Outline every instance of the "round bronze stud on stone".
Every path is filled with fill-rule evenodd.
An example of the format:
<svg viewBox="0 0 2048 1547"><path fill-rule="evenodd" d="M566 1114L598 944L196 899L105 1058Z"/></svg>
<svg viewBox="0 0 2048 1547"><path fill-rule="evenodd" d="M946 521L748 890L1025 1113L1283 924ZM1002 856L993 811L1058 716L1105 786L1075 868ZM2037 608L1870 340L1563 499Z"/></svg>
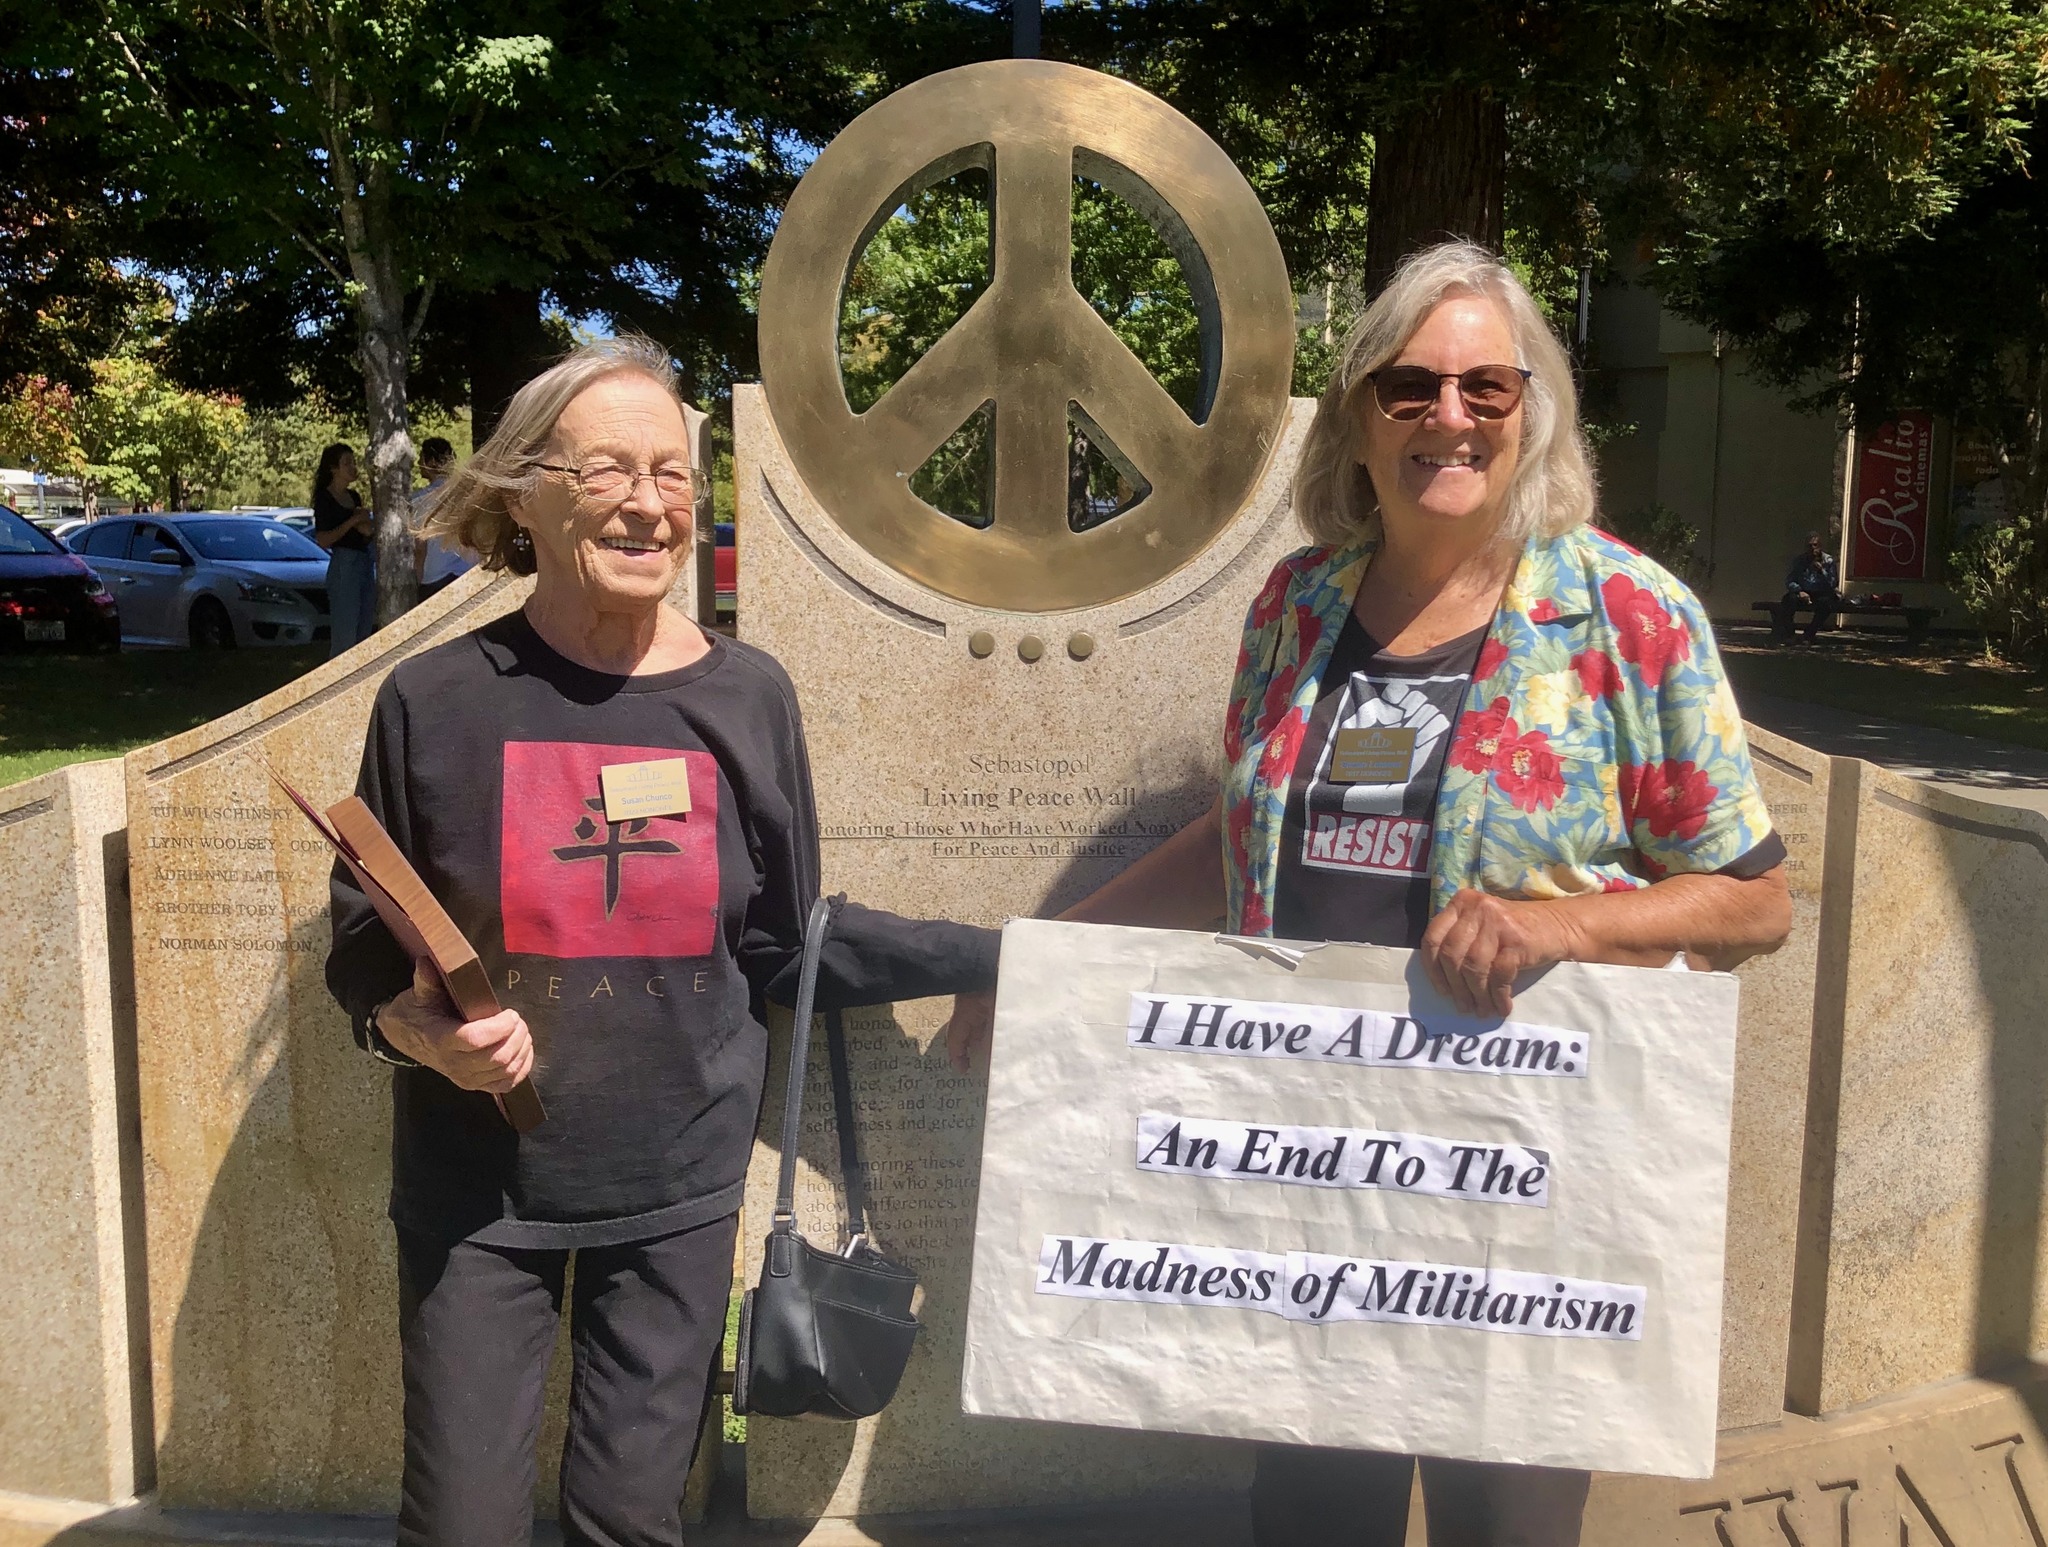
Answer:
<svg viewBox="0 0 2048 1547"><path fill-rule="evenodd" d="M1018 653L1021 659L1028 663L1035 662L1042 658L1045 651L1045 642L1036 635L1026 635L1018 643Z"/></svg>
<svg viewBox="0 0 2048 1547"><path fill-rule="evenodd" d="M1070 636L1067 645L1070 656L1077 661L1085 660L1091 656L1095 648L1094 638L1086 632L1076 632Z"/></svg>
<svg viewBox="0 0 2048 1547"><path fill-rule="evenodd" d="M1139 593L1195 559L1229 525L1256 484L1286 415L1295 328L1292 292L1281 250L1256 194L1222 150L1181 113L1131 83L1064 63L1037 59L982 62L926 77L865 111L820 153L790 198L761 277L760 350L764 392L791 459L821 506L856 545L910 581L967 604L1029 614L1097 607ZM845 396L839 352L840 305L847 274L881 221L913 194L973 166L988 172L993 186L993 282L962 319L871 407L856 414ZM1073 286L1071 200L1076 175L1099 182L1144 215L1181 263L1198 311L1204 372L1193 414L1177 404ZM994 447L992 523L975 529L918 499L909 477L982 407L991 406ZM1069 508L1070 417L1132 468L1150 491L1124 511L1083 532L1072 530Z"/></svg>
<svg viewBox="0 0 2048 1547"><path fill-rule="evenodd" d="M977 630L970 635L968 642L969 651L975 658L984 659L992 655L996 646L995 636L987 630Z"/></svg>

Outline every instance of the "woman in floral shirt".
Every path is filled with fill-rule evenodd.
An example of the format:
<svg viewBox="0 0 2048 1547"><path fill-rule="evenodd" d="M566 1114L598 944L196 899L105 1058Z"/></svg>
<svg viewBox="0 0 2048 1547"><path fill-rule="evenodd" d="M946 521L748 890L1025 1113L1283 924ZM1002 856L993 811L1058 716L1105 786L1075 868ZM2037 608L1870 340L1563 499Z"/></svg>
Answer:
<svg viewBox="0 0 2048 1547"><path fill-rule="evenodd" d="M1321 402L1296 479L1296 509L1317 544L1280 562L1251 606L1225 724L1223 793L1208 813L1068 913L1069 918L1417 947L1435 985L1467 1012L1508 1014L1520 975L1565 960L1723 969L1781 944L1791 922L1781 843L1771 828L1704 610L1686 587L1654 562L1587 524L1595 503L1568 360L1519 281L1482 249L1452 242L1414 255L1364 316ZM1412 1458L1262 1445L1254 1494L1255 1539L1396 1547L1404 1541ZM1587 1474L1424 1458L1431 1542L1467 1547L1561 1547L1578 1541ZM961 1018L953 1037L963 1057L978 1028Z"/></svg>

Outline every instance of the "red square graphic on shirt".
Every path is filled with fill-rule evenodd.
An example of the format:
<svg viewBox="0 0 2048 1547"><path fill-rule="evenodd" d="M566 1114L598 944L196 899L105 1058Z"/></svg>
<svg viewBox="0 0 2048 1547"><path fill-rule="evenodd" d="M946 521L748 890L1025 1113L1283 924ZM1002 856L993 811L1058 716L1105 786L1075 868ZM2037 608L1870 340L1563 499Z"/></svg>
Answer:
<svg viewBox="0 0 2048 1547"><path fill-rule="evenodd" d="M501 858L501 903L507 953L561 957L688 957L712 954L717 929L720 892L717 845L718 783L715 760L705 751L555 742L507 742L504 746ZM687 814L606 822L599 773L605 765L679 759L686 764L692 809Z"/></svg>

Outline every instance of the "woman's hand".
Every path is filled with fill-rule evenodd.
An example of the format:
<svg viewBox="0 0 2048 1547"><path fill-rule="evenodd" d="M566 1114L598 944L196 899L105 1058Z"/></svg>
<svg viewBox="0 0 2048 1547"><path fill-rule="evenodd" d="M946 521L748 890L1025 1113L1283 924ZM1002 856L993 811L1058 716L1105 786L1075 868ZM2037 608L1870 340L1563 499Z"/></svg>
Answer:
<svg viewBox="0 0 2048 1547"><path fill-rule="evenodd" d="M461 1021L429 966L419 963L412 989L391 1000L377 1014L377 1029L396 1050L443 1075L460 1088L499 1094L509 1091L529 1076L535 1057L530 1031L522 1016L511 1009L472 1023Z"/></svg>
<svg viewBox="0 0 2048 1547"><path fill-rule="evenodd" d="M956 1072L967 1073L978 1055L985 1064L991 1047L995 998L993 990L956 995L953 1013L944 1030L949 1063Z"/></svg>
<svg viewBox="0 0 2048 1547"><path fill-rule="evenodd" d="M1553 902L1505 901L1472 888L1459 891L1426 928L1420 950L1432 984L1466 1014L1507 1016L1513 1009L1513 984L1520 973L1575 958L1573 934L1564 915Z"/></svg>

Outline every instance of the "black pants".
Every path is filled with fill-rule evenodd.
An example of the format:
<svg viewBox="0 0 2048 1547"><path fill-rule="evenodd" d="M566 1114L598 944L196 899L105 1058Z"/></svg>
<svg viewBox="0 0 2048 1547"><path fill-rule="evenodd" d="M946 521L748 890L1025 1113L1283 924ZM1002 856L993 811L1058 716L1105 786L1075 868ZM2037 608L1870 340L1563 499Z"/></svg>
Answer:
<svg viewBox="0 0 2048 1547"><path fill-rule="evenodd" d="M1254 1547L1403 1547L1416 1460L1411 1456L1293 1446L1259 1445L1252 1495ZM1586 1472L1423 1458L1420 1463L1431 1547L1576 1547L1591 1476Z"/></svg>
<svg viewBox="0 0 2048 1547"><path fill-rule="evenodd" d="M401 1230L398 1237L405 1438L404 1479L397 1540L404 1547L511 1547L530 1540L545 1378L559 1327L569 1252L442 1243ZM680 1505L723 1337L737 1219L732 1217L655 1240L577 1250L570 1315L573 1366L567 1434L561 1466L561 1529L567 1547L666 1547L682 1543Z"/></svg>
<svg viewBox="0 0 2048 1547"><path fill-rule="evenodd" d="M1839 592L1832 590L1807 590L1792 588L1786 591L1777 609L1774 632L1779 638L1790 638L1794 628L1794 614L1802 607L1811 605L1814 615L1805 633L1809 639L1815 638L1819 630L1827 626L1840 602Z"/></svg>

